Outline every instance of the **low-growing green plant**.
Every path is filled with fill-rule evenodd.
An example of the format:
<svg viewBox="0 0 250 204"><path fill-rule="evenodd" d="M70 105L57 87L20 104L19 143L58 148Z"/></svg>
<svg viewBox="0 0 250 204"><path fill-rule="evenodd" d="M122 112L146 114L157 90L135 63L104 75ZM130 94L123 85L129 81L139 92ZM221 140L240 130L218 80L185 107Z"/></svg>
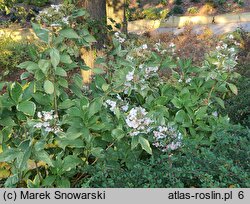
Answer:
<svg viewBox="0 0 250 204"><path fill-rule="evenodd" d="M246 3L242 0L234 0L234 3L236 3L241 6L242 6Z"/></svg>
<svg viewBox="0 0 250 204"><path fill-rule="evenodd" d="M169 1L167 0L160 0L160 3L165 6L168 5Z"/></svg>
<svg viewBox="0 0 250 204"><path fill-rule="evenodd" d="M137 161L136 160L134 166L127 168L117 165L115 169L105 165L99 165L88 168L88 174L79 184L82 182L82 187L106 187L139 188L145 187L150 188L160 187L165 188L178 187L180 188L187 187L212 187L216 188L221 187L225 188L234 187L249 187L249 157L250 151L249 147L250 137L250 131L240 126L230 126L217 127L213 135L211 144L204 145L197 141L187 139L184 141L184 145L181 151L170 156L163 154L157 154L149 158L145 158Z"/></svg>
<svg viewBox="0 0 250 204"><path fill-rule="evenodd" d="M32 44L27 41L17 41L13 40L10 36L6 35L1 35L0 38L0 52L1 56L0 61L0 74L1 72L0 80L2 80L7 76L9 76L17 70L17 65L21 63L23 60L27 60L31 59L29 53L33 46Z"/></svg>
<svg viewBox="0 0 250 204"><path fill-rule="evenodd" d="M239 123L245 126L250 127L250 105L249 107L250 101L250 90L249 92L250 85L249 78L243 77L237 82L237 86L239 89L239 94L230 98L225 101L225 105L226 109L222 112L229 114L228 115L233 123Z"/></svg>
<svg viewBox="0 0 250 204"><path fill-rule="evenodd" d="M152 7L144 10L143 9L143 13L146 19L153 20L161 19L165 19L166 17L169 12L167 9L157 8Z"/></svg>
<svg viewBox="0 0 250 204"><path fill-rule="evenodd" d="M181 0L176 0L173 2L177 5L179 5L183 4L183 1Z"/></svg>
<svg viewBox="0 0 250 204"><path fill-rule="evenodd" d="M199 11L197 7L192 7L188 8L187 12L188 10L188 13L193 14L197 14Z"/></svg>
<svg viewBox="0 0 250 204"><path fill-rule="evenodd" d="M208 2L210 2L214 5L212 6L218 7L223 6L226 2L226 0L211 0Z"/></svg>
<svg viewBox="0 0 250 204"><path fill-rule="evenodd" d="M184 8L183 10L182 6L176 5L172 8L171 13L174 14L183 14L184 12Z"/></svg>
<svg viewBox="0 0 250 204"><path fill-rule="evenodd" d="M145 10L141 9L134 8L128 9L126 14L128 19L131 21L141 19L157 20L158 19L165 19L169 12L167 9L151 7L150 8L144 9Z"/></svg>

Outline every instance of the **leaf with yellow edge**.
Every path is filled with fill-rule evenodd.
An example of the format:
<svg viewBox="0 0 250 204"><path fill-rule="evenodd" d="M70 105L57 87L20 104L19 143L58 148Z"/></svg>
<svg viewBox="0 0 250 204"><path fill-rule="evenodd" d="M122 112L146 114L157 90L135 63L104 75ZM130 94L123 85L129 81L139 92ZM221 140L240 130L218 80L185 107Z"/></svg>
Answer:
<svg viewBox="0 0 250 204"><path fill-rule="evenodd" d="M11 172L9 170L5 169L0 169L0 179L8 178L11 174Z"/></svg>

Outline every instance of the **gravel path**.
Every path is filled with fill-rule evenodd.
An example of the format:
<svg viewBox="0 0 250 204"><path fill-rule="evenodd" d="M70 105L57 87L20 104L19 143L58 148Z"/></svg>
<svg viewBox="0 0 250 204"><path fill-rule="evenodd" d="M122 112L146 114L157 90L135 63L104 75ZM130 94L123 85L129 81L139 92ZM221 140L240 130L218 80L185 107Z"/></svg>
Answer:
<svg viewBox="0 0 250 204"><path fill-rule="evenodd" d="M218 35L233 32L239 28L241 28L246 31L249 32L250 32L250 22L243 22L241 23L236 23L218 24L210 24L203 26L205 25L195 25L193 28L193 32L198 34L202 33L205 28L212 30L212 32L216 35ZM155 32L160 33L171 32L177 35L181 34L184 30L186 28L159 28L154 31Z"/></svg>

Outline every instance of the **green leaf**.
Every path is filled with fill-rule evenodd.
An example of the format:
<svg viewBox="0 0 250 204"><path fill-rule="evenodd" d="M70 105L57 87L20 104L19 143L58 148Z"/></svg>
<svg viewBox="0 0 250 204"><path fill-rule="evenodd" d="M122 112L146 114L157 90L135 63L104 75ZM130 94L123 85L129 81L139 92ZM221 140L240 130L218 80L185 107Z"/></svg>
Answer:
<svg viewBox="0 0 250 204"><path fill-rule="evenodd" d="M67 148L65 147L78 148L83 148L84 146L83 140L81 139L72 140L65 138L58 138L58 146L62 148L63 149Z"/></svg>
<svg viewBox="0 0 250 204"><path fill-rule="evenodd" d="M34 148L36 152L40 151L44 149L46 143L45 140L39 140L35 143Z"/></svg>
<svg viewBox="0 0 250 204"><path fill-rule="evenodd" d="M44 88L45 92L49 94L53 94L54 92L54 85L51 81L47 80L44 82Z"/></svg>
<svg viewBox="0 0 250 204"><path fill-rule="evenodd" d="M0 91L2 91L2 90L6 84L6 82L0 82Z"/></svg>
<svg viewBox="0 0 250 204"><path fill-rule="evenodd" d="M11 88L10 86L11 90L10 93L11 97L16 103L20 102L22 93L23 93L22 87L19 83L15 82L12 84L11 83Z"/></svg>
<svg viewBox="0 0 250 204"><path fill-rule="evenodd" d="M45 77L45 75L42 71L42 69L41 71L40 69L36 71L34 75L35 80L38 81L44 81Z"/></svg>
<svg viewBox="0 0 250 204"><path fill-rule="evenodd" d="M208 106L205 106L201 107L196 111L195 112L196 119L203 119L207 114L206 115L207 107Z"/></svg>
<svg viewBox="0 0 250 204"><path fill-rule="evenodd" d="M106 84L102 84L102 87L101 87L104 92L108 91L109 87L109 85L105 83Z"/></svg>
<svg viewBox="0 0 250 204"><path fill-rule="evenodd" d="M40 25L36 24L32 22L32 26L34 31L38 38L47 43L49 42L49 30L41 28Z"/></svg>
<svg viewBox="0 0 250 204"><path fill-rule="evenodd" d="M68 88L68 84L67 80L63 78L59 78L58 80L58 84L63 87L66 88Z"/></svg>
<svg viewBox="0 0 250 204"><path fill-rule="evenodd" d="M183 122L184 122L186 115L185 111L184 110L180 110L176 113L175 118L176 122L182 123Z"/></svg>
<svg viewBox="0 0 250 204"><path fill-rule="evenodd" d="M238 95L238 90L236 86L234 84L228 83L228 85L231 91L236 95Z"/></svg>
<svg viewBox="0 0 250 204"><path fill-rule="evenodd" d="M38 174L37 174L34 179L33 181L29 179L27 181L27 187L30 188L39 188L40 186L40 180Z"/></svg>
<svg viewBox="0 0 250 204"><path fill-rule="evenodd" d="M62 179L62 177L58 177L58 179L56 181L56 186L59 188L70 188L70 182L67 178L63 177Z"/></svg>
<svg viewBox="0 0 250 204"><path fill-rule="evenodd" d="M24 90L22 98L22 101L27 101L31 99L32 97L32 93L33 95L36 91L36 83L37 82L33 81L31 82L26 85L23 86Z"/></svg>
<svg viewBox="0 0 250 204"><path fill-rule="evenodd" d="M97 42L95 38L91 35L88 35L84 37L84 40L89 43L92 43Z"/></svg>
<svg viewBox="0 0 250 204"><path fill-rule="evenodd" d="M30 72L33 73L33 71L39 69L39 67L37 63L30 61L26 61L22 63L17 66L18 68L25 69Z"/></svg>
<svg viewBox="0 0 250 204"><path fill-rule="evenodd" d="M77 9L72 15L73 18L75 18L86 15L86 10L82 9Z"/></svg>
<svg viewBox="0 0 250 204"><path fill-rule="evenodd" d="M132 151L135 147L136 148L139 143L139 137L134 137L136 136L132 137L131 146Z"/></svg>
<svg viewBox="0 0 250 204"><path fill-rule="evenodd" d="M41 59L40 61L39 59L38 65L42 72L46 75L47 75L50 65L50 61L48 60Z"/></svg>
<svg viewBox="0 0 250 204"><path fill-rule="evenodd" d="M215 97L216 102L223 108L225 109L225 105L223 100L221 98L217 97Z"/></svg>
<svg viewBox="0 0 250 204"><path fill-rule="evenodd" d="M82 78L79 74L75 74L73 78L74 84L81 89L83 86L83 82Z"/></svg>
<svg viewBox="0 0 250 204"><path fill-rule="evenodd" d="M59 76L66 77L67 76L67 72L62 68L60 67L56 67L55 74Z"/></svg>
<svg viewBox="0 0 250 204"><path fill-rule="evenodd" d="M82 97L80 101L80 103L82 110L84 110L89 107L89 101L87 97Z"/></svg>
<svg viewBox="0 0 250 204"><path fill-rule="evenodd" d="M5 145L5 142L9 141L10 137L11 138L13 131L12 127L8 126L3 128L2 128L0 132L0 144Z"/></svg>
<svg viewBox="0 0 250 204"><path fill-rule="evenodd" d="M20 79L23 80L27 79L30 75L30 73L29 72L25 72L21 74ZM1 90L1 89L0 88L0 90Z"/></svg>
<svg viewBox="0 0 250 204"><path fill-rule="evenodd" d="M103 151L104 150L100 147L95 147L97 148L92 148L91 150L91 154L96 157L99 158L103 157L103 153L102 155Z"/></svg>
<svg viewBox="0 0 250 204"><path fill-rule="evenodd" d="M95 61L95 64L101 64L105 63L105 58L101 57L97 57Z"/></svg>
<svg viewBox="0 0 250 204"><path fill-rule="evenodd" d="M113 131L112 129L112 134L113 138L117 139L118 140L119 140L125 136L125 134L123 130L121 129L114 129Z"/></svg>
<svg viewBox="0 0 250 204"><path fill-rule="evenodd" d="M21 170L23 170L27 168L27 163L31 155L31 147L28 147L28 148L21 157L21 160L19 160L17 168Z"/></svg>
<svg viewBox="0 0 250 204"><path fill-rule="evenodd" d="M71 39L79 39L80 38L78 34L72 29L71 28L67 28L67 29L60 30L60 34L64 37Z"/></svg>
<svg viewBox="0 0 250 204"><path fill-rule="evenodd" d="M51 159L49 155L45 150L40 150L42 151L39 151L35 153L35 157L36 161L42 161L48 164L49 166L53 166L52 160Z"/></svg>
<svg viewBox="0 0 250 204"><path fill-rule="evenodd" d="M23 112L25 114L30 116L34 116L36 110L36 106L34 102L29 101L25 101L17 105L17 110Z"/></svg>
<svg viewBox="0 0 250 204"><path fill-rule="evenodd" d="M151 148L148 140L140 136L139 137L139 142L141 145L142 149L144 149L147 153L152 154L152 149Z"/></svg>
<svg viewBox="0 0 250 204"><path fill-rule="evenodd" d="M0 125L3 126L9 126L10 127L18 125L14 122L14 120L9 116L5 117L2 117L0 120Z"/></svg>
<svg viewBox="0 0 250 204"><path fill-rule="evenodd" d="M8 149L6 150L1 153L0 154L0 162L10 162L12 161L18 156L19 152L17 149Z"/></svg>
<svg viewBox="0 0 250 204"><path fill-rule="evenodd" d="M60 61L60 55L59 51L55 48L52 48L50 52L50 54L51 62L54 68L56 68Z"/></svg>
<svg viewBox="0 0 250 204"><path fill-rule="evenodd" d="M94 68L92 69L93 73L98 74L104 74L105 72L103 69L99 68Z"/></svg>
<svg viewBox="0 0 250 204"><path fill-rule="evenodd" d="M174 97L171 101L176 108L181 108L182 107L182 103L181 100L175 97Z"/></svg>
<svg viewBox="0 0 250 204"><path fill-rule="evenodd" d="M69 108L67 111L67 115L68 113L70 117L81 117L81 111L76 107L71 107L73 108Z"/></svg>
<svg viewBox="0 0 250 204"><path fill-rule="evenodd" d="M65 157L63 161L63 163L62 170L65 171L71 171L69 170L73 169L81 163L82 163L82 160L75 155L69 155Z"/></svg>
<svg viewBox="0 0 250 204"><path fill-rule="evenodd" d="M68 54L65 54L61 55L60 61L63 63L67 64L71 64L73 62Z"/></svg>
<svg viewBox="0 0 250 204"><path fill-rule="evenodd" d="M19 179L18 174L15 174L11 176L5 181L4 186L8 188L13 187L11 188L16 187L16 185L19 181Z"/></svg>
<svg viewBox="0 0 250 204"><path fill-rule="evenodd" d="M61 109L67 109L74 105L75 104L72 100L68 99L66 99L66 100L59 104L58 108Z"/></svg>
<svg viewBox="0 0 250 204"><path fill-rule="evenodd" d="M36 102L42 105L47 106L50 104L51 99L49 95L39 92L34 93L36 94L32 94L32 96L35 100Z"/></svg>
<svg viewBox="0 0 250 204"><path fill-rule="evenodd" d="M89 118L98 112L102 109L102 104L103 100L100 98L95 98L92 102L89 107Z"/></svg>
<svg viewBox="0 0 250 204"><path fill-rule="evenodd" d="M42 182L42 186L47 187L51 187L54 182L55 182L56 178L56 176L47 176Z"/></svg>
<svg viewBox="0 0 250 204"><path fill-rule="evenodd" d="M80 137L81 137L83 133L78 131L80 130L78 129L76 129L72 127L70 128L69 128L65 136L68 140L75 140Z"/></svg>

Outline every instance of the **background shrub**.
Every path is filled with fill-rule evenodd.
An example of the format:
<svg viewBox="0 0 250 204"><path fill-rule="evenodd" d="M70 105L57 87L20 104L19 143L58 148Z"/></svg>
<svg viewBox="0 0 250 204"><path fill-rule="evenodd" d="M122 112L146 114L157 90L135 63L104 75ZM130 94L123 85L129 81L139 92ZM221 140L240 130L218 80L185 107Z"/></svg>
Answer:
<svg viewBox="0 0 250 204"><path fill-rule="evenodd" d="M18 64L20 64L23 60L27 60L31 59L30 52L32 52L32 45L27 41L23 41L21 42L13 40L11 37L4 35L0 37L0 56L1 54L0 63L0 72L1 74L0 79L3 79L5 76L10 75L17 70L16 68Z"/></svg>
<svg viewBox="0 0 250 204"><path fill-rule="evenodd" d="M179 5L175 5L171 11L172 14L183 14L184 13L184 9L180 6Z"/></svg>
<svg viewBox="0 0 250 204"><path fill-rule="evenodd" d="M175 3L176 5L180 5L184 2L181 0L175 0L174 4Z"/></svg>
<svg viewBox="0 0 250 204"><path fill-rule="evenodd" d="M241 77L237 82L236 80L236 84L239 90L237 95L230 98L225 101L225 104L226 108L223 112L228 114L232 122L236 124L239 123L245 126L250 127L250 54L249 56L250 50L250 35L245 32L241 30L238 30L238 31L234 33L235 39L242 42L241 50L240 50L239 54L239 58L237 67L237 71L240 75L241 73Z"/></svg>
<svg viewBox="0 0 250 204"><path fill-rule="evenodd" d="M237 82L237 86L239 90L239 94L227 100L226 100L225 104L226 108L225 112L228 113L229 116L232 122L237 124L238 123L250 127L250 78L244 77Z"/></svg>

